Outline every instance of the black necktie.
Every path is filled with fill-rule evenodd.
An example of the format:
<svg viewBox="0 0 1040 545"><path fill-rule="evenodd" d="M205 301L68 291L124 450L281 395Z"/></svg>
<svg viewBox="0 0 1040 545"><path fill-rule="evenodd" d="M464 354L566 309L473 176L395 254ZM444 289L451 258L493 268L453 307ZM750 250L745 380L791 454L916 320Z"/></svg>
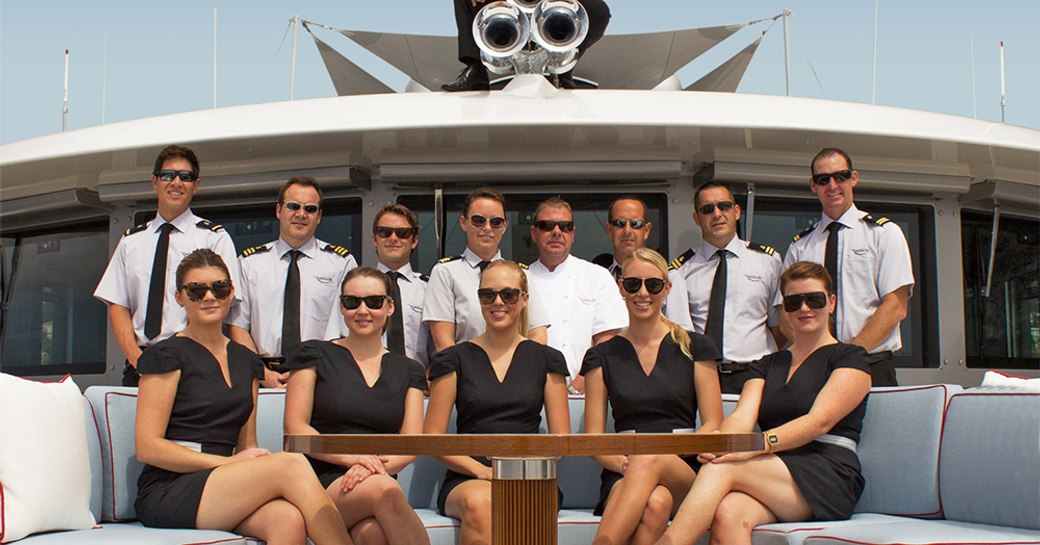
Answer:
<svg viewBox="0 0 1040 545"><path fill-rule="evenodd" d="M489 266L491 262L489 261L481 261L478 263L478 267L481 273Z"/></svg>
<svg viewBox="0 0 1040 545"><path fill-rule="evenodd" d="M613 277L615 281L620 280L622 272L620 265L612 265L610 270Z"/></svg>
<svg viewBox="0 0 1040 545"><path fill-rule="evenodd" d="M831 222L827 227L829 232L827 240L824 265L831 278L832 286L832 292L837 298L838 294L838 244L839 234L842 224L835 222ZM831 333L836 335L836 323L837 315L830 322Z"/></svg>
<svg viewBox="0 0 1040 545"><path fill-rule="evenodd" d="M161 333L167 262L170 232L175 228L171 223L164 223L160 228L160 234L155 251L147 301L146 314L144 332L147 339L153 339Z"/></svg>
<svg viewBox="0 0 1040 545"><path fill-rule="evenodd" d="M303 253L295 249L288 252L291 260L288 269L283 304L283 318L281 344L281 351L283 357L300 342L300 273L298 263L298 258Z"/></svg>
<svg viewBox="0 0 1040 545"><path fill-rule="evenodd" d="M391 295L395 305L395 311L391 318L387 332L388 349L395 354L406 355L405 350L405 343L403 319L403 303L399 283L399 279L404 276L396 271L388 271L387 274L391 281L392 290Z"/></svg>
<svg viewBox="0 0 1040 545"><path fill-rule="evenodd" d="M727 257L728 251L720 248L715 255L719 258L711 290L708 314L704 333L715 341L721 355L723 350L723 330L725 315L725 306L727 287Z"/></svg>

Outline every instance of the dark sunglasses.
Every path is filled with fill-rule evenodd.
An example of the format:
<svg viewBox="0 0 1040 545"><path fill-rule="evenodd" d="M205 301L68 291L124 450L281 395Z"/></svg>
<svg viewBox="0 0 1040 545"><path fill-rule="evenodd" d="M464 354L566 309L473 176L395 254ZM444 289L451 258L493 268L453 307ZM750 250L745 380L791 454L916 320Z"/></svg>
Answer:
<svg viewBox="0 0 1040 545"><path fill-rule="evenodd" d="M647 220L637 219L625 219L615 218L609 220L608 223L612 226L618 229L623 229L629 224L634 229L641 229L647 224Z"/></svg>
<svg viewBox="0 0 1040 545"><path fill-rule="evenodd" d="M803 302L807 304L810 309L818 310L824 308L828 302L826 292L810 292L785 296L783 297L783 306L785 311L790 313L799 311L802 307Z"/></svg>
<svg viewBox="0 0 1040 545"><path fill-rule="evenodd" d="M851 179L852 175L852 171L847 169L845 170L838 171L831 173L814 174L812 177L813 184L824 186L829 184L832 177L837 183L844 183Z"/></svg>
<svg viewBox="0 0 1040 545"><path fill-rule="evenodd" d="M211 284L197 283L188 283L178 287L186 292L187 298L196 303L205 297L207 291L211 291L216 299L221 300L228 298L232 290L232 284L231 280L225 280L221 281L216 281Z"/></svg>
<svg viewBox="0 0 1040 545"><path fill-rule="evenodd" d="M574 231L575 225L574 221L559 221L539 220L534 222L534 226L539 230L545 232L551 232L558 226L561 232L568 233Z"/></svg>
<svg viewBox="0 0 1040 545"><path fill-rule="evenodd" d="M717 206L720 211L725 212L729 211L734 208L734 203L731 201L720 201L716 203L706 203L697 209L700 214L706 215L713 214Z"/></svg>
<svg viewBox="0 0 1040 545"><path fill-rule="evenodd" d="M285 208L292 212L298 212L301 208L308 214L313 214L317 212L320 208L318 204L310 203L304 204L294 201L287 201L282 204Z"/></svg>
<svg viewBox="0 0 1040 545"><path fill-rule="evenodd" d="M472 225L479 228L490 222L491 228L496 230L504 228L506 222L506 218L497 216L491 217L490 219L482 215L475 214L468 217L469 220Z"/></svg>
<svg viewBox="0 0 1040 545"><path fill-rule="evenodd" d="M190 170L159 170L154 175L161 181L168 182L172 181L176 178L178 178L185 183L192 183L198 179L198 173Z"/></svg>
<svg viewBox="0 0 1040 545"><path fill-rule="evenodd" d="M647 278L645 279L633 277L626 277L621 280L621 285L624 290L630 294L634 294L638 293L645 283L646 290L649 294L654 295L661 293L665 286L666 281L658 278Z"/></svg>
<svg viewBox="0 0 1040 545"><path fill-rule="evenodd" d="M388 295L374 295L361 297L352 295L341 295L340 300L341 304L345 310L354 310L358 308L363 301L369 310L377 310L382 308L386 300L392 300Z"/></svg>
<svg viewBox="0 0 1040 545"><path fill-rule="evenodd" d="M375 229L376 236L380 238L389 238L393 233L399 239L410 239L415 233L415 229L409 227L405 228L401 227L397 228L384 226L377 226Z"/></svg>
<svg viewBox="0 0 1040 545"><path fill-rule="evenodd" d="M501 298L502 302L507 305L512 305L517 303L523 291L517 288L504 288L500 290L496 290L489 288L481 288L477 290L479 302L483 305L490 305L494 303L497 298Z"/></svg>

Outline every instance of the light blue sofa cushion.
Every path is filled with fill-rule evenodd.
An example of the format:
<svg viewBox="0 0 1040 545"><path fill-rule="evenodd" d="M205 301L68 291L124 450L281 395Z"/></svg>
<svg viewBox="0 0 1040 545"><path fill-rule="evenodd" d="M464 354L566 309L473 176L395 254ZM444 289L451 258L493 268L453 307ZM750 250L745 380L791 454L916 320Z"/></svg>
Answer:
<svg viewBox="0 0 1040 545"><path fill-rule="evenodd" d="M871 388L858 451L866 484L863 494L855 508L856 513L876 513L931 518L939 518L942 513L938 484L939 444L942 432L944 411L950 395L961 390L960 386L944 385L880 387Z"/></svg>
<svg viewBox="0 0 1040 545"><path fill-rule="evenodd" d="M842 521L826 521L779 523L768 524L756 527L752 534L752 545L802 545L808 537L836 529L842 529L867 524L873 525L886 524L905 521L905 517L865 513L855 514L850 520Z"/></svg>
<svg viewBox="0 0 1040 545"><path fill-rule="evenodd" d="M101 441L104 482L103 491L102 520L106 522L117 522L137 519L134 507L137 488L137 480L144 466L137 461L135 453L134 426L137 397L137 389L124 387L100 387L92 386L86 390L85 395L90 403L96 417Z"/></svg>
<svg viewBox="0 0 1040 545"><path fill-rule="evenodd" d="M140 523L106 523L89 530L40 534L18 541L18 545L242 545L262 543L255 539L242 537L228 532L207 530L160 529L143 527Z"/></svg>
<svg viewBox="0 0 1040 545"><path fill-rule="evenodd" d="M1040 393L1032 393L983 389L970 389L953 396L949 404L940 453L940 488L946 519L1033 529L1040 529Z"/></svg>
<svg viewBox="0 0 1040 545"><path fill-rule="evenodd" d="M256 428L258 446L267 449L273 453L282 451L284 447L283 421L284 417L285 389L269 389L263 388L258 392Z"/></svg>
<svg viewBox="0 0 1040 545"><path fill-rule="evenodd" d="M85 431L87 439L87 447L91 476L91 486L90 509L95 521L102 521L103 488L104 476L103 472L100 436L94 414L90 404L84 397L83 401L85 420Z"/></svg>
<svg viewBox="0 0 1040 545"><path fill-rule="evenodd" d="M805 545L987 545L1011 545L1040 544L1040 531L947 520L929 520L907 519L903 521L874 525L861 525L818 532L804 541Z"/></svg>
<svg viewBox="0 0 1040 545"><path fill-rule="evenodd" d="M415 510L424 525L430 538L430 545L455 545L458 539L460 524L458 520L448 517L440 515L436 512L436 508L420 508Z"/></svg>

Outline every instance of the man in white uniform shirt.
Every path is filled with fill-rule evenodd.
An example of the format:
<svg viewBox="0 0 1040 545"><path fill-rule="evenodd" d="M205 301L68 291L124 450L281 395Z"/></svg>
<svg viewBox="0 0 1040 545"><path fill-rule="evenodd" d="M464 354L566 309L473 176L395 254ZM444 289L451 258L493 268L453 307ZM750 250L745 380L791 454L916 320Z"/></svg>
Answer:
<svg viewBox="0 0 1040 545"><path fill-rule="evenodd" d="M780 313L779 301L775 299L782 270L780 255L771 247L738 239L736 229L741 210L728 186L709 181L695 191L693 220L700 226L703 242L672 261L670 278L673 284L665 310L668 318L687 328L711 337L722 351L723 358L719 363L720 386L723 393L740 393L749 375L747 369L751 362L775 351L783 341L779 331Z"/></svg>
<svg viewBox="0 0 1040 545"><path fill-rule="evenodd" d="M604 268L570 254L575 238L575 227L571 206L558 196L539 203L530 232L540 258L529 267L530 286L546 301L551 302L547 307L550 326L548 330L548 345L560 350L565 355L570 375L569 381L571 393L584 393L584 378L578 374L586 351L592 346L608 340L628 325L627 310L616 283Z"/></svg>
<svg viewBox="0 0 1040 545"><path fill-rule="evenodd" d="M425 366L429 366L429 351L432 347L428 328L422 321L422 313L429 277L413 270L410 261L412 251L417 247L419 239L419 224L416 215L402 204L391 203L384 206L377 214L373 223L372 241L379 261L376 268L390 276L395 293L390 294L395 304L395 312L391 317L383 337L384 344L392 352L403 354L420 362ZM349 333L337 304L332 310L326 334L327 340L345 336Z"/></svg>
<svg viewBox="0 0 1040 545"><path fill-rule="evenodd" d="M200 183L200 168L196 155L190 148L172 145L162 150L155 161L151 179L157 198L157 216L149 222L127 229L117 246L106 270L93 295L108 305L110 321L114 337L126 357L123 376L123 386L137 386L139 376L136 371L137 360L144 349L175 334L187 325L186 312L176 301L175 272L183 257L200 248L209 248L221 256L228 268L237 293L239 282L239 271L231 238L222 228L193 214L189 207Z"/></svg>
<svg viewBox="0 0 1040 545"><path fill-rule="evenodd" d="M322 194L316 180L310 177L292 177L281 189L275 211L279 222L279 239L244 250L239 257L243 280L238 289L244 301L230 312L229 318L231 338L253 350L264 359L266 367L264 385L268 387L284 387L288 376L277 369L290 351L303 340L324 339L331 310L338 306L340 286L347 272L358 265L345 248L318 240L314 235L322 217Z"/></svg>
<svg viewBox="0 0 1040 545"><path fill-rule="evenodd" d="M888 219L858 210L853 201L853 190L858 183L858 172L852 169L852 161L844 151L834 148L827 148L820 151L811 162L810 188L817 196L822 206L821 220L795 236L784 260L785 267L799 261L810 261L823 264L831 274L837 298L834 326L837 340L861 346L871 354L871 373L874 386L896 386L897 382L891 354L901 348L899 324L907 316L907 303L915 283L907 240L898 225Z"/></svg>
<svg viewBox="0 0 1040 545"><path fill-rule="evenodd" d="M505 215L505 197L493 188L478 188L468 195L458 222L466 236L467 246L463 254L438 260L431 271L423 313L423 321L429 324L430 332L437 351L471 339L485 332L486 326L477 296L481 274L489 263L503 258L498 247L509 223ZM528 338L542 344L546 344L546 330L547 320L540 296L531 291L528 302L529 318Z"/></svg>

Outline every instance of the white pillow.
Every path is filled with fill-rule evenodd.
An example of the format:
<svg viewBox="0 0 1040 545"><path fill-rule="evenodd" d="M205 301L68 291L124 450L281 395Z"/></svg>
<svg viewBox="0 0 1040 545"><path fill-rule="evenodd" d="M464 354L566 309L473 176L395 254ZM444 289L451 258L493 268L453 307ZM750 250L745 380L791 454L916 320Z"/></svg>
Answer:
<svg viewBox="0 0 1040 545"><path fill-rule="evenodd" d="M91 490L91 471L88 456L82 395L73 380L67 376L59 383L39 383L0 373L0 543L8 543L37 532L63 530L90 529L96 524L89 508Z"/></svg>
<svg viewBox="0 0 1040 545"><path fill-rule="evenodd" d="M1005 388L1011 388L1034 392L1040 392L1040 378L1029 379L1025 377L1010 375L993 370L989 370L984 375L981 385L982 387Z"/></svg>

